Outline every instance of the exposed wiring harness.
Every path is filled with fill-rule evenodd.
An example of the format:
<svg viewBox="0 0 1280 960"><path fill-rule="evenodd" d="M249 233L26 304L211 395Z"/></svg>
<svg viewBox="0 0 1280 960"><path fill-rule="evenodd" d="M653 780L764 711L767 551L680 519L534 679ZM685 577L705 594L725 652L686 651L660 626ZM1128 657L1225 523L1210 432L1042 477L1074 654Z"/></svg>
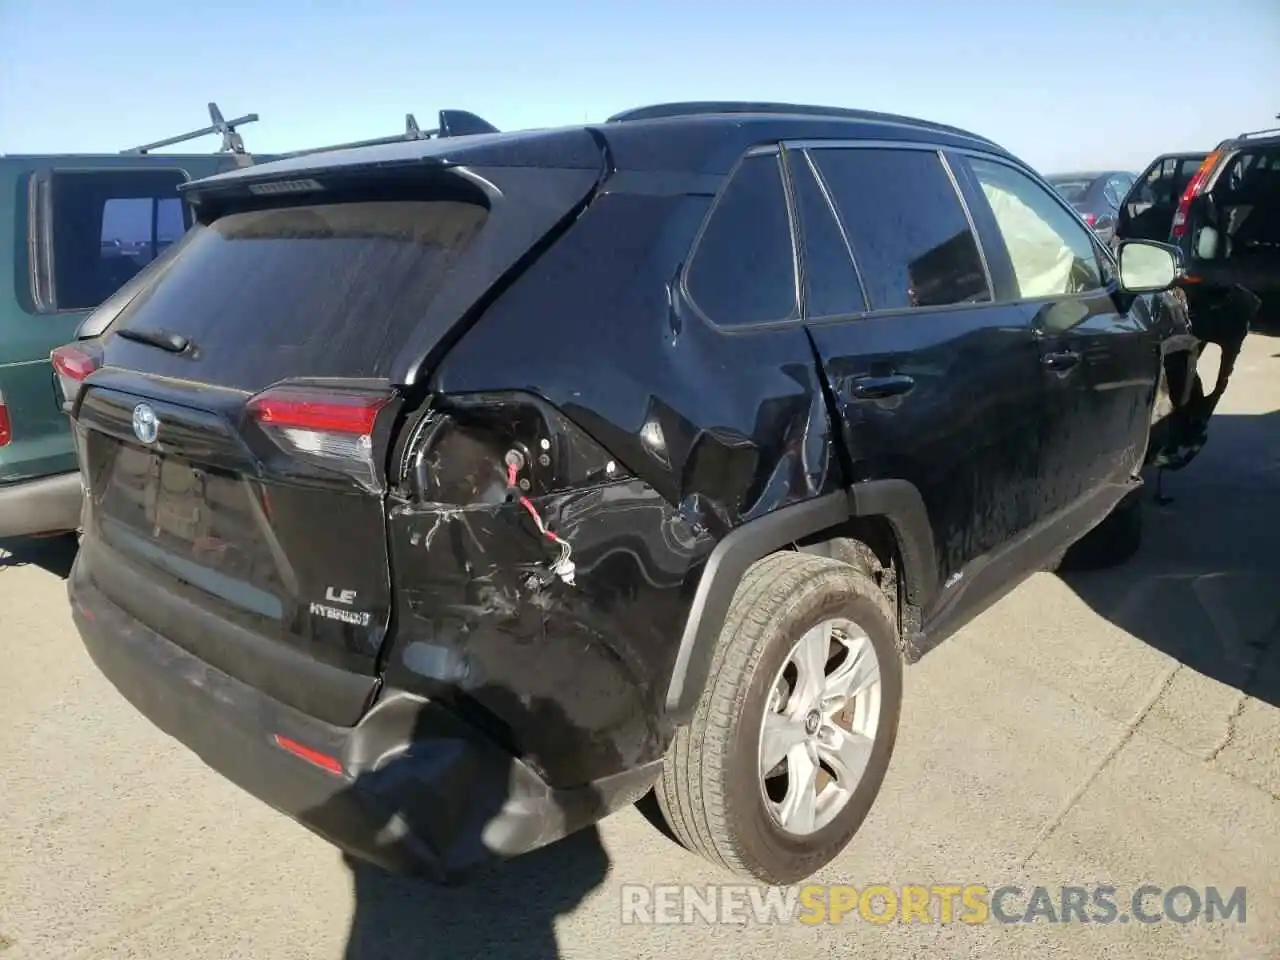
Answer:
<svg viewBox="0 0 1280 960"><path fill-rule="evenodd" d="M559 547L559 557L550 566L552 573L559 576L566 584L574 584L575 566L571 558L572 548L568 542L557 535L547 527L538 510L520 488L518 484L518 475L525 458L517 451L513 450L508 452L505 459L507 466L507 487L520 505L531 517L541 535Z"/></svg>

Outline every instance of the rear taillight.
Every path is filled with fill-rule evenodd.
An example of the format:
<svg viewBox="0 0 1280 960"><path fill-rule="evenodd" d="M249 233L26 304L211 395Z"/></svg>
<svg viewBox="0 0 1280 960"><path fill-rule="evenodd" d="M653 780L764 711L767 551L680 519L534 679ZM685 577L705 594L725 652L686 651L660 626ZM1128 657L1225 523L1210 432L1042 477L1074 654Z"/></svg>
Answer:
<svg viewBox="0 0 1280 960"><path fill-rule="evenodd" d="M1182 237L1187 233L1190 208L1193 201L1202 189L1216 166L1221 154L1215 151L1207 156L1189 182L1181 197L1173 219L1171 231L1173 237Z"/></svg>
<svg viewBox="0 0 1280 960"><path fill-rule="evenodd" d="M12 424L5 400L2 392L0 392L0 447L5 446L11 442L12 438Z"/></svg>
<svg viewBox="0 0 1280 960"><path fill-rule="evenodd" d="M1098 215L1095 213L1082 213L1081 215L1085 222L1091 227L1095 226L1098 220Z"/></svg>
<svg viewBox="0 0 1280 960"><path fill-rule="evenodd" d="M370 491L381 490L374 439L380 413L395 399L390 393L350 393L310 387L281 387L268 390L251 398L245 410L273 443L296 461L345 474Z"/></svg>
<svg viewBox="0 0 1280 960"><path fill-rule="evenodd" d="M73 404L85 379L102 365L101 355L89 348L71 344L54 349L51 353L50 357L58 382L64 404Z"/></svg>
<svg viewBox="0 0 1280 960"><path fill-rule="evenodd" d="M553 407L536 398L521 394L494 394L442 399L408 431L399 460L397 479L417 501L453 505L499 504L521 495L536 498L618 480L630 479L633 475L603 447ZM517 466L514 478L509 472L513 463Z"/></svg>

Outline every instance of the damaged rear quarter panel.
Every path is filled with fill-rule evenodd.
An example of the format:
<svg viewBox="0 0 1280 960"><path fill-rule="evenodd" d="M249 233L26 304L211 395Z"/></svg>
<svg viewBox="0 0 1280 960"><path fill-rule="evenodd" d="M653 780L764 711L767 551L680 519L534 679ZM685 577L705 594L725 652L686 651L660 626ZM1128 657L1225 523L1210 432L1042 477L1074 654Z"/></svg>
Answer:
<svg viewBox="0 0 1280 960"><path fill-rule="evenodd" d="M393 569L401 599L394 643L386 660L387 685L453 699L559 786L594 779L662 756L671 734L662 705L702 565L717 540L747 520L839 487L828 415L809 339L799 325L725 332L711 328L685 305L675 282L718 184L684 174L618 174L559 241L497 298L432 372L430 392L445 397L518 390L544 398L585 431L636 479L536 500L549 526L572 544L577 584L528 582L554 555L517 505L450 507L405 504L390 511ZM476 704L480 686L522 699L550 697L564 718L558 723L520 723L520 712L495 701Z"/></svg>
<svg viewBox="0 0 1280 960"><path fill-rule="evenodd" d="M547 573L547 562L554 554L519 504L458 507L398 505L390 514L392 561L399 586L396 616L399 640L385 674L388 685L443 700L478 723L505 746L524 757L555 786L569 786L656 758L667 743L655 706L666 689L655 679L663 674L688 605L682 589L690 567L708 548L707 539L643 481L622 481L535 501L547 525L572 544L577 578L572 586ZM553 713L537 709L544 701L558 705Z"/></svg>

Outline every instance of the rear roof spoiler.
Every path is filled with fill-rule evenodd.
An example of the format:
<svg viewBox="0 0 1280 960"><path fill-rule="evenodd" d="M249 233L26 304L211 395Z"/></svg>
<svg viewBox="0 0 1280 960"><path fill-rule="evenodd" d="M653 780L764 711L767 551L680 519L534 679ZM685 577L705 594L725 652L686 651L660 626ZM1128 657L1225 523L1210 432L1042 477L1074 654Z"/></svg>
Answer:
<svg viewBox="0 0 1280 960"><path fill-rule="evenodd" d="M404 133L396 135L306 149L282 154L271 155L271 159L277 159L351 148L433 138L448 138L501 132L496 127L475 114L463 110L443 109L438 112L438 127L423 131L412 113L406 114ZM216 134L222 136L222 143L217 153L231 153L240 167L254 164L254 158L246 150L243 139L236 128L260 119L256 112L226 121L216 103L208 102L211 125L181 134L121 151L124 155L146 155L158 149Z"/></svg>

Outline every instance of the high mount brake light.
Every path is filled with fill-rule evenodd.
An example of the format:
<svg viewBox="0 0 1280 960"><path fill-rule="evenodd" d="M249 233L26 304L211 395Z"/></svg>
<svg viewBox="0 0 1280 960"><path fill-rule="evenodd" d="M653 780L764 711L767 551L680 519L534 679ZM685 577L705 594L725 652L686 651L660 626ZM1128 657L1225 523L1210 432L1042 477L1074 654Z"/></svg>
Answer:
<svg viewBox="0 0 1280 960"><path fill-rule="evenodd" d="M57 377L64 403L73 403L84 380L102 365L101 358L88 350L72 344L68 344L54 349L49 356Z"/></svg>
<svg viewBox="0 0 1280 960"><path fill-rule="evenodd" d="M1220 152L1215 151L1207 156L1189 182L1180 198L1172 224L1171 232L1173 237L1182 237L1186 234L1191 203L1200 192L1215 168L1221 156Z"/></svg>
<svg viewBox="0 0 1280 960"><path fill-rule="evenodd" d="M326 388L283 387L270 389L251 398L246 405L247 413L279 448L297 459L325 469L346 473L368 491L379 490L379 478L373 443L373 434L379 414L394 398L388 394L346 393Z"/></svg>

